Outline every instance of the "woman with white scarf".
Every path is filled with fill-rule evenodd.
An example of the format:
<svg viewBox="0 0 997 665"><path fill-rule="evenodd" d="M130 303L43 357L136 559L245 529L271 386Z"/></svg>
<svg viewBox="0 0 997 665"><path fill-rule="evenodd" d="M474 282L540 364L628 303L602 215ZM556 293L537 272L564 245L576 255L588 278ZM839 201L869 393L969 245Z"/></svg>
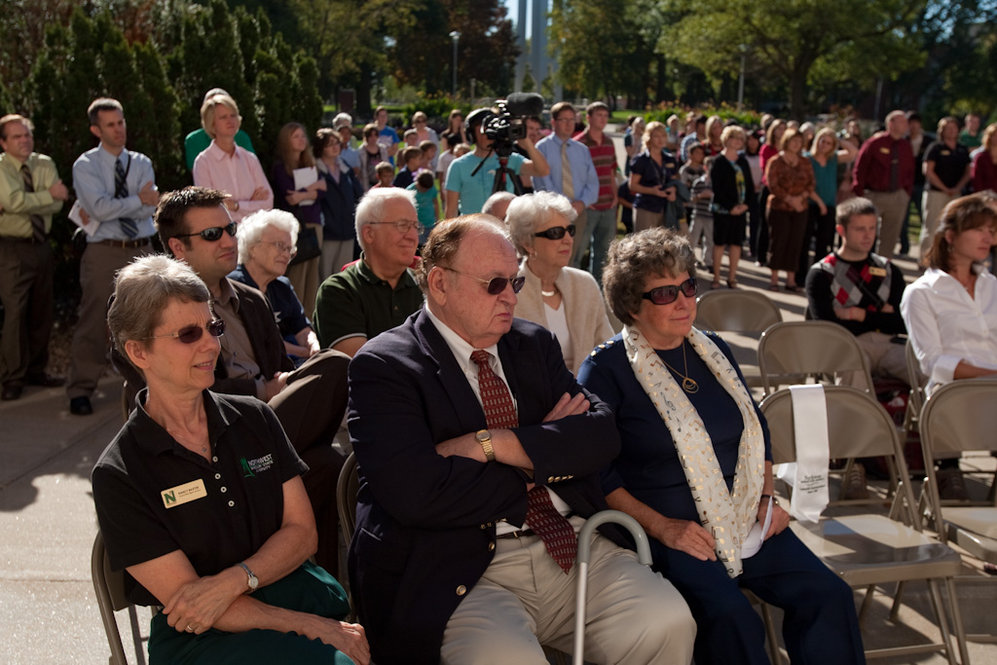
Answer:
<svg viewBox="0 0 997 665"><path fill-rule="evenodd" d="M788 528L790 516L774 502L768 427L748 392L729 347L717 335L694 329L696 288L694 255L686 240L661 228L630 235L612 244L603 277L605 297L616 316L626 325L621 333L593 352L580 369L579 382L613 407L622 439L622 453L602 475L609 506L634 516L649 534L655 567L681 591L698 623L694 660L698 665L767 664L763 624L740 589L749 589L766 602L784 609L783 636L792 663L837 665L865 662L851 589L813 555Z"/></svg>

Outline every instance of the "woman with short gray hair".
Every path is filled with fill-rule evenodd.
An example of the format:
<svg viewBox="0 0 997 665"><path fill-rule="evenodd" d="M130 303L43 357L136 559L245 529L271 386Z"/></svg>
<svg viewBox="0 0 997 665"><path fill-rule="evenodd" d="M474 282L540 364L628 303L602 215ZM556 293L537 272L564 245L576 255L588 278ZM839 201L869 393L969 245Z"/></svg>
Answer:
<svg viewBox="0 0 997 665"><path fill-rule="evenodd" d="M163 607L150 620L149 663L217 664L220 653L239 662L348 663L369 664L369 649L362 626L341 621L351 612L346 592L330 574L308 560L317 548L316 524L301 477L308 467L297 455L271 408L254 397L212 393L225 323L211 312L208 289L187 264L161 255L138 258L119 272L107 320L117 349L144 377L146 386L138 393L129 419L95 464L92 474L94 504L111 569L129 573L126 595L133 604Z"/></svg>
<svg viewBox="0 0 997 665"><path fill-rule="evenodd" d="M284 342L285 351L297 367L320 350L319 342L301 303L289 279L284 276L289 263L297 253L296 243L299 226L297 218L287 211L274 209L255 213L240 222L238 235L239 263L229 277L261 291L266 294Z"/></svg>
<svg viewBox="0 0 997 665"><path fill-rule="evenodd" d="M567 366L574 373L594 346L614 334L597 283L589 273L567 266L571 256L577 214L566 197L556 193L543 191L518 197L509 204L506 216L512 241L522 258L519 274L527 279L519 295L514 316L532 321L550 330L559 341Z"/></svg>

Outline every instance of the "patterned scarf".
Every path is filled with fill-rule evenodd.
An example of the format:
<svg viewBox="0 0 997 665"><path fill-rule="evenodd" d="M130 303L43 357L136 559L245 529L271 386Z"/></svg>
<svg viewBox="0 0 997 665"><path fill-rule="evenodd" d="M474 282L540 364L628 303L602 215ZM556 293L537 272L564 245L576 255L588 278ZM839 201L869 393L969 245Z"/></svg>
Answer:
<svg viewBox="0 0 997 665"><path fill-rule="evenodd" d="M717 556L724 563L729 577L734 578L742 573L741 550L743 542L756 520L757 508L763 487L765 462L762 429L749 393L738 377L736 370L723 353L706 335L693 328L687 338L692 348L703 360L719 383L735 401L744 421L732 493L728 490L707 430L700 416L663 362L638 329L624 326L623 337L628 359L637 379L654 405L672 436L703 527L713 532Z"/></svg>

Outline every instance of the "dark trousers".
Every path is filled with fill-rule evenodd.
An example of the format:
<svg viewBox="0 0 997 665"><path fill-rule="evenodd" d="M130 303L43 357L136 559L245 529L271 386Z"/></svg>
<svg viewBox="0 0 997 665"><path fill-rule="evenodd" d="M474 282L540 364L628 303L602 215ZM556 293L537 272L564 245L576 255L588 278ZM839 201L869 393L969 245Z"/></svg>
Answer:
<svg viewBox="0 0 997 665"><path fill-rule="evenodd" d="M0 301L4 308L4 321L0 339L0 383L23 385L27 374L40 374L45 371L48 360L48 347L53 321L53 255L48 243L17 242L0 239Z"/></svg>
<svg viewBox="0 0 997 665"><path fill-rule="evenodd" d="M286 387L269 402L281 423L290 441L309 469L302 478L315 514L318 537L317 563L335 576L339 577L339 521L336 503L336 490L339 474L345 460L331 445L344 416L347 402L347 369L350 358L343 353L326 349L312 356L289 375Z"/></svg>
<svg viewBox="0 0 997 665"><path fill-rule="evenodd" d="M749 589L761 599L784 610L783 637L791 662L812 665L850 665L866 663L851 589L819 560L789 529L767 540L757 555L743 561L743 573L736 579L730 579L720 561L700 561L689 555L652 540L655 567L678 588L687 602L697 623L695 661L697 665L766 665L770 662L764 646L764 625L741 589Z"/></svg>
<svg viewBox="0 0 997 665"><path fill-rule="evenodd" d="M811 265L829 254L833 249L835 233L835 206L827 206L827 212L821 216L819 209L815 204L811 203L808 209L808 223L800 255L800 263L796 273L797 283L801 285L805 283L807 273ZM810 251L810 244L814 244L814 252L811 258Z"/></svg>
<svg viewBox="0 0 997 665"><path fill-rule="evenodd" d="M766 202L769 195L769 189L765 185L759 195L757 209L758 209L757 222L752 219L751 244L751 250L756 259L763 265L767 265L767 255L769 247L769 234Z"/></svg>

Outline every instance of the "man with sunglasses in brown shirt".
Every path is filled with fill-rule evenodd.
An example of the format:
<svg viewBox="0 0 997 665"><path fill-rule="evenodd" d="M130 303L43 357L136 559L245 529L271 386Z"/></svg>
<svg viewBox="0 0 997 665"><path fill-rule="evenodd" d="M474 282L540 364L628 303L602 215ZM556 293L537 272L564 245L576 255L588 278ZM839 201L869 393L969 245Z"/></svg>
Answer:
<svg viewBox="0 0 997 665"><path fill-rule="evenodd" d="M319 533L318 563L334 575L338 575L338 515L335 504L336 486L343 458L331 445L344 415L347 399L346 372L349 356L327 349L314 354L296 370L285 352L281 336L268 303L261 292L226 277L237 264L237 229L223 203L228 194L206 188L188 187L165 195L156 212L156 227L164 247L171 255L188 263L206 284L212 295L212 308L217 317L225 322L225 333L221 338L222 347L212 389L222 393L255 395L273 408L296 451L310 467L303 479L314 510Z"/></svg>

